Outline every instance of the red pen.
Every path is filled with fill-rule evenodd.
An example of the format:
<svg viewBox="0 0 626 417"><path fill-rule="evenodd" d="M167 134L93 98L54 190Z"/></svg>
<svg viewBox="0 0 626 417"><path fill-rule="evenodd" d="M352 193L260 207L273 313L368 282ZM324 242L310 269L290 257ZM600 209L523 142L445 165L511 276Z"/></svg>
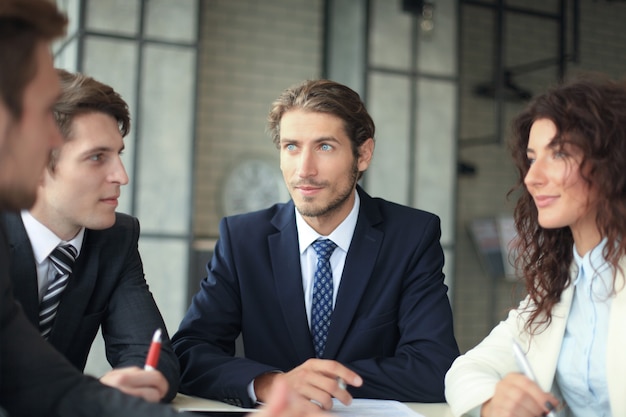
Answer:
<svg viewBox="0 0 626 417"><path fill-rule="evenodd" d="M147 370L152 370L156 369L158 363L161 347L161 335L162 331L159 327L154 333L149 350L145 364L144 369Z"/></svg>

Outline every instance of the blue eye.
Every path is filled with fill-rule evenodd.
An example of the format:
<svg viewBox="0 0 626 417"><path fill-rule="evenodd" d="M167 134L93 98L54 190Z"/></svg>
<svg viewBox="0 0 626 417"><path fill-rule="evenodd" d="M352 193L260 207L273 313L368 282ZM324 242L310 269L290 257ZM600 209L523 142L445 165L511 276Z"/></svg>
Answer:
<svg viewBox="0 0 626 417"><path fill-rule="evenodd" d="M328 151L332 150L332 146L328 144L323 144L322 143L321 148L324 151Z"/></svg>
<svg viewBox="0 0 626 417"><path fill-rule="evenodd" d="M288 144L284 147L289 151L294 151L296 147L294 144Z"/></svg>

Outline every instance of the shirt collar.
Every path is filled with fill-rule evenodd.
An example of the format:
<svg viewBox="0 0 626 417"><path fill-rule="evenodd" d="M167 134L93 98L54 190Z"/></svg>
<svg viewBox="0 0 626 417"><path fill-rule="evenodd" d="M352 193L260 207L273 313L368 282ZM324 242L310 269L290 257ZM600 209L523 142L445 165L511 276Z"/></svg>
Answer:
<svg viewBox="0 0 626 417"><path fill-rule="evenodd" d="M64 241L61 239L49 229L35 218L32 215L29 211L22 210L21 215L25 229L30 240L36 262L40 264L45 261L53 250L61 243L68 243L75 247L78 254L80 254L85 230L84 226L75 237L69 241Z"/></svg>
<svg viewBox="0 0 626 417"><path fill-rule="evenodd" d="M358 193L355 189L355 198L353 208L345 219L327 236L323 236L318 233L310 226L305 221L299 211L295 207L296 224L298 232L299 248L300 254L303 254L308 247L316 240L322 237L330 239L341 249L345 252L348 251L357 222L360 205L360 198Z"/></svg>
<svg viewBox="0 0 626 417"><path fill-rule="evenodd" d="M610 267L608 263L604 258L603 251L607 243L607 239L605 236L598 244L598 245L581 257L576 249L576 245L574 243L573 247L574 261L578 268L578 273L576 278L573 283L573 285L577 285L581 279L589 279L596 275L601 273Z"/></svg>

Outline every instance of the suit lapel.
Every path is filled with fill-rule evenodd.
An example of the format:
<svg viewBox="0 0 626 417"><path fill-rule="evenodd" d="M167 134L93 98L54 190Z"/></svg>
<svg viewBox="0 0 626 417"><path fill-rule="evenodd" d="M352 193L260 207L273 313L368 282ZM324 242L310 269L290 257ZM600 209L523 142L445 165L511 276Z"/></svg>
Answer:
<svg viewBox="0 0 626 417"><path fill-rule="evenodd" d="M336 356L355 316L361 299L372 273L378 253L382 244L383 232L373 227L382 220L382 216L369 196L358 187L361 203L360 211L351 245L348 252L331 321L324 357L331 358ZM274 279L276 291L281 304L281 310L293 344L301 362L315 356L304 303L304 293L302 285L298 238L293 202L291 201L280 209L272 221L279 232L268 237L272 267L275 272Z"/></svg>
<svg viewBox="0 0 626 417"><path fill-rule="evenodd" d="M282 313L293 347L301 362L315 356L304 303L304 292L302 286L302 278L299 250L298 237L293 202L291 201L280 209L272 221L279 231L275 234L269 236L268 241L274 278L275 290L278 296Z"/></svg>
<svg viewBox="0 0 626 417"><path fill-rule="evenodd" d="M538 365L533 365L537 380L542 389L547 391L551 390L555 377L556 369L571 305L573 299L574 289L573 285L569 285L563 292L561 296L561 301L553 308L551 325L540 333L531 337L531 342L532 346L528 354L530 363Z"/></svg>
<svg viewBox="0 0 626 417"><path fill-rule="evenodd" d="M7 235L10 247L12 263L11 267L12 279L14 286L14 290L16 297L20 302L25 313L30 321L37 327L38 323L39 306L38 287L36 264L31 244L29 240L21 218L18 214L11 214L6 216L7 222Z"/></svg>
<svg viewBox="0 0 626 417"><path fill-rule="evenodd" d="M383 239L384 233L372 226L382 221L382 216L369 196L358 188L361 204L356 227L346 259L329 330L327 342L323 357L330 358L336 357L353 321L363 295L370 279Z"/></svg>
<svg viewBox="0 0 626 417"><path fill-rule="evenodd" d="M626 333L624 319L626 316L626 281L624 275L618 271L616 282L616 294L611 305L607 342L607 355L606 362L607 382L612 415L621 416L626 415L626 397L623 392L626 381L626 358L624 354L624 349L626 346ZM626 258L623 257L620 263L621 270L626 272Z"/></svg>

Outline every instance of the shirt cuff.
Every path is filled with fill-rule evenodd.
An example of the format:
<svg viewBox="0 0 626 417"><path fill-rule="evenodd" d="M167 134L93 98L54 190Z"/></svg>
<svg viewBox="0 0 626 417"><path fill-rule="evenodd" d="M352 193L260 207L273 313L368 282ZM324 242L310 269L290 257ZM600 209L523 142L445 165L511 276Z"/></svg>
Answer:
<svg viewBox="0 0 626 417"><path fill-rule="evenodd" d="M258 405L264 405L264 403L260 401L258 401L254 388L254 383L256 378L255 378L248 384L247 391L249 396L252 401L253 402ZM281 371L269 371L271 372L266 372L269 373L284 373Z"/></svg>

